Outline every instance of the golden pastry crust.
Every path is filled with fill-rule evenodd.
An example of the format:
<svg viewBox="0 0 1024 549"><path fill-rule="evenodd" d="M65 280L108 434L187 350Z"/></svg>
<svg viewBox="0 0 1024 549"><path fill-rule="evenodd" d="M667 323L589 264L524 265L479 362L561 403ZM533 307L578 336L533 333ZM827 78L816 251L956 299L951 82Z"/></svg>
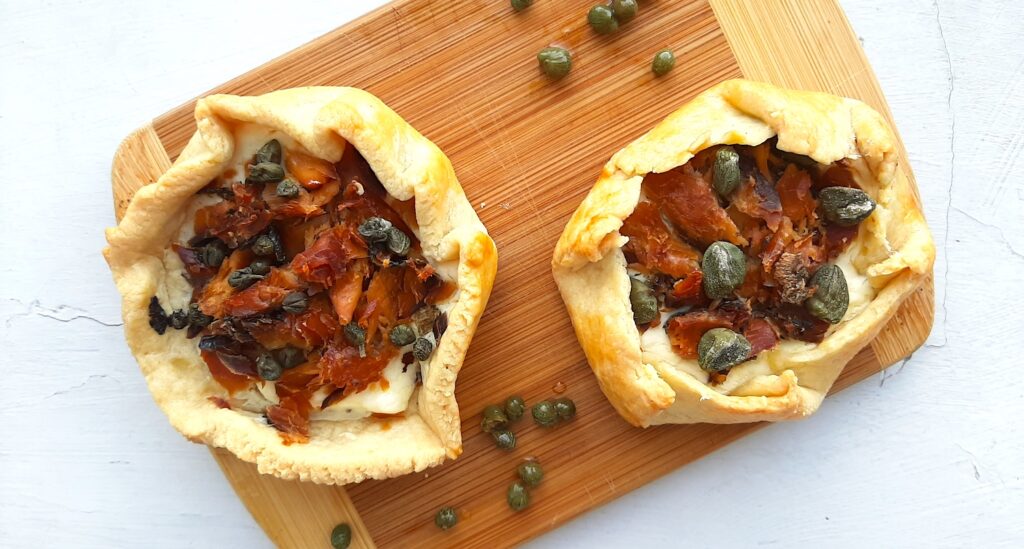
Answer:
<svg viewBox="0 0 1024 549"><path fill-rule="evenodd" d="M462 453L459 411L454 395L455 381L492 287L497 259L495 246L464 194L449 160L437 147L373 95L354 88L310 87L279 91L256 97L216 95L199 100L195 112L197 130L177 160L158 180L139 189L118 226L107 230L108 249L103 250L122 298L125 335L155 399L176 429L193 441L227 449L242 459L256 464L262 473L320 483L341 484L420 471ZM389 194L399 200L414 198L423 256L435 266L446 265L457 274L457 300L449 312L447 329L429 361L422 366L422 386L417 389L404 417L390 420L387 428L372 420L312 421L309 443L284 445L276 430L254 414L217 407L208 396L226 397L226 391L212 378L195 345L180 330L158 335L149 327L146 306L153 294L176 309L188 303L190 290L184 282L182 263L167 248L187 219L187 206L196 192L221 173L232 159L235 143L232 127L240 123L255 123L291 136L314 156L331 161L339 161L347 142L356 148L368 162Z"/></svg>
<svg viewBox="0 0 1024 549"><path fill-rule="evenodd" d="M789 90L758 82L732 79L708 89L611 158L592 189L571 218L557 244L553 259L553 273L581 344L604 393L620 414L633 425L704 422L725 423L783 420L804 417L814 412L847 362L876 336L904 299L926 279L934 260L934 246L918 201L902 170L898 170L896 140L881 116L862 102L821 93ZM875 213L865 221L852 245L859 248L855 268L868 279L876 295L858 315L837 325L821 343L760 353L772 373L758 375L726 395L641 346L641 338L632 318L626 262L621 247L627 240L618 230L639 202L644 175L664 172L684 164L700 151L718 144L757 145L777 135L777 148L828 164L847 158L855 167L856 182L878 203Z"/></svg>

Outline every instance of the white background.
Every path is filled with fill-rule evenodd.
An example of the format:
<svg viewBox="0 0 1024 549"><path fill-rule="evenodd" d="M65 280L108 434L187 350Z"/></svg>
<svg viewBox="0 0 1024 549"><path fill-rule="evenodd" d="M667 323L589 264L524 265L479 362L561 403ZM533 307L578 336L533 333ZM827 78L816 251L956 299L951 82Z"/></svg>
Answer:
<svg viewBox="0 0 1024 549"><path fill-rule="evenodd" d="M937 316L933 335L912 359L829 399L811 420L770 427L597 510L534 542L536 547L657 546L928 546L1024 546L1024 365L1024 282L1024 3L1018 1L843 0L843 4L884 89L911 158L937 244ZM121 336L118 296L100 254L103 227L113 224L108 176L111 156L121 138L145 120L377 6L381 1L317 0L177 1L0 0L0 399L0 547L265 547L270 545L228 485L205 448L184 442L155 407Z"/></svg>

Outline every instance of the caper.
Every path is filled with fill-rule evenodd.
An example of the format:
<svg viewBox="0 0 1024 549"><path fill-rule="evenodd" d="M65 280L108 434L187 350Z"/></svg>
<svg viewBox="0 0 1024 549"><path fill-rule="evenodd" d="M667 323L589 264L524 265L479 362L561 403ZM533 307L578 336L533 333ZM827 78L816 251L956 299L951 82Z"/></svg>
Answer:
<svg viewBox="0 0 1024 549"><path fill-rule="evenodd" d="M841 268L833 264L825 264L820 267L811 278L810 285L814 292L805 302L805 306L812 315L833 324L840 322L846 314L849 304L849 294L847 282L844 273Z"/></svg>
<svg viewBox="0 0 1024 549"><path fill-rule="evenodd" d="M286 295L282 303L282 308L285 312L295 314L303 313L308 307L308 297L305 292L297 291Z"/></svg>
<svg viewBox="0 0 1024 549"><path fill-rule="evenodd" d="M261 235L256 239L251 248L253 253L259 256L271 256L275 254L276 248L274 240L270 235Z"/></svg>
<svg viewBox="0 0 1024 549"><path fill-rule="evenodd" d="M300 193L300 187L294 180L287 178L278 183L275 192L276 195L283 198L296 198Z"/></svg>
<svg viewBox="0 0 1024 549"><path fill-rule="evenodd" d="M540 68L545 75L552 79L557 80L567 76L571 70L572 60L570 52L564 48L555 46L551 46L543 49L538 53L537 57Z"/></svg>
<svg viewBox="0 0 1024 549"><path fill-rule="evenodd" d="M262 379L269 381L275 381L281 377L283 368L279 362L269 354L263 353L257 358L256 363L257 372Z"/></svg>
<svg viewBox="0 0 1024 549"><path fill-rule="evenodd" d="M227 281L230 286L236 289L241 290L247 288L256 282L262 280L264 276L251 272L250 268L245 268L234 271L230 274Z"/></svg>
<svg viewBox="0 0 1024 549"><path fill-rule="evenodd" d="M613 0L611 7L615 17L619 23L625 24L631 20L637 15L639 8L638 4L636 0Z"/></svg>
<svg viewBox="0 0 1024 549"><path fill-rule="evenodd" d="M559 419L558 413L554 405L549 401L545 400L535 404L531 410L532 417L537 424L544 427L550 427L555 425Z"/></svg>
<svg viewBox="0 0 1024 549"><path fill-rule="evenodd" d="M657 318L659 310L658 303L653 290L646 282L634 277L630 277L630 293L629 297L635 323L639 325L644 325L649 324Z"/></svg>
<svg viewBox="0 0 1024 549"><path fill-rule="evenodd" d="M443 530L447 530L453 527L457 524L458 519L456 511L453 507L447 506L442 508L435 514L434 522L437 527Z"/></svg>
<svg viewBox="0 0 1024 549"><path fill-rule="evenodd" d="M498 448L503 450L510 451L514 449L516 445L516 438L514 433L509 430L501 430L492 432L492 436Z"/></svg>
<svg viewBox="0 0 1024 549"><path fill-rule="evenodd" d="M254 163L269 163L280 164L282 160L282 147L280 143L277 139L272 139L263 145L256 153L254 159Z"/></svg>
<svg viewBox="0 0 1024 549"><path fill-rule="evenodd" d="M714 175L712 185L716 192L724 198L730 194L739 186L741 178L738 153L731 147L726 146L718 149L715 153L714 167L713 171Z"/></svg>
<svg viewBox="0 0 1024 549"><path fill-rule="evenodd" d="M511 0L511 7L516 11L522 11L529 7L533 2L533 0Z"/></svg>
<svg viewBox="0 0 1024 549"><path fill-rule="evenodd" d="M343 330L346 340L353 345L362 348L366 342L366 331L355 322L347 323Z"/></svg>
<svg viewBox="0 0 1024 549"><path fill-rule="evenodd" d="M434 348L433 343L428 339L424 337L419 337L414 342L412 351L415 358L420 361L424 361L428 360Z"/></svg>
<svg viewBox="0 0 1024 549"><path fill-rule="evenodd" d="M255 259L250 263L249 267L249 271L257 275L265 275L269 273L271 268L271 263L264 259Z"/></svg>
<svg viewBox="0 0 1024 549"><path fill-rule="evenodd" d="M188 312L188 323L193 327L197 329L201 329L206 327L213 321L213 317L208 315L204 314L197 303L191 303Z"/></svg>
<svg viewBox="0 0 1024 549"><path fill-rule="evenodd" d="M704 292L710 299L718 299L728 297L738 287L743 284L746 274L746 260L742 251L733 244L723 241L714 242L705 252L701 264L703 275L702 283Z"/></svg>
<svg viewBox="0 0 1024 549"><path fill-rule="evenodd" d="M413 343L416 338L414 331L410 325L406 324L401 324L392 328L389 333L389 339L395 346L402 347Z"/></svg>
<svg viewBox="0 0 1024 549"><path fill-rule="evenodd" d="M175 329L182 329L188 326L188 314L184 309L173 310L172 315L169 315L169 322L171 327Z"/></svg>
<svg viewBox="0 0 1024 549"><path fill-rule="evenodd" d="M384 242L388 240L389 236L389 232L393 225L388 220L378 217L369 217L358 226L357 231L367 242Z"/></svg>
<svg viewBox="0 0 1024 549"><path fill-rule="evenodd" d="M676 60L673 52L668 49L663 49L656 53L653 59L651 68L654 74L659 77L664 75L671 71L674 68Z"/></svg>
<svg viewBox="0 0 1024 549"><path fill-rule="evenodd" d="M291 346L287 346L276 351L276 357L278 361L284 369L290 369L304 363L306 359L304 352L299 348Z"/></svg>
<svg viewBox="0 0 1024 549"><path fill-rule="evenodd" d="M283 180L285 176L284 168L280 164L268 162L262 162L251 166L248 177L246 179L246 183L250 184L257 183L277 183Z"/></svg>
<svg viewBox="0 0 1024 549"><path fill-rule="evenodd" d="M819 194L819 199L824 216L828 220L841 226L852 226L857 224L869 217L875 208L875 202L864 192L858 189L843 187L828 187L821 190Z"/></svg>
<svg viewBox="0 0 1024 549"><path fill-rule="evenodd" d="M516 395L507 398L504 404L504 410L505 414L510 421L517 421L525 414L525 402L521 396Z"/></svg>
<svg viewBox="0 0 1024 549"><path fill-rule="evenodd" d="M698 344L698 361L701 368L710 372L720 372L728 369L744 361L750 356L751 346L748 340L740 334L725 328L714 328L704 333Z"/></svg>
<svg viewBox="0 0 1024 549"><path fill-rule="evenodd" d="M612 33L618 30L619 24L612 9L606 5L595 5L589 11L587 15L588 22L595 32L602 35Z"/></svg>
<svg viewBox="0 0 1024 549"><path fill-rule="evenodd" d="M572 419L576 414L576 407L574 401L568 398L562 397L554 400L553 405L560 421L564 421Z"/></svg>
<svg viewBox="0 0 1024 549"><path fill-rule="evenodd" d="M518 466L517 471L519 477L525 485L532 488L538 486L542 480L544 474L541 466L538 462L530 460L532 461L525 461Z"/></svg>
<svg viewBox="0 0 1024 549"><path fill-rule="evenodd" d="M524 510L530 504L530 498L528 490L523 482L519 481L515 481L510 486L507 493L507 503L512 510L518 512Z"/></svg>
<svg viewBox="0 0 1024 549"><path fill-rule="evenodd" d="M481 429L485 432L494 432L504 429L508 423L508 419L504 411L499 407L495 405L487 405L483 411L482 416Z"/></svg>
<svg viewBox="0 0 1024 549"><path fill-rule="evenodd" d="M351 543L352 537L352 531L350 526L346 523L339 524L332 530L330 538L331 546L335 549L347 549Z"/></svg>
<svg viewBox="0 0 1024 549"><path fill-rule="evenodd" d="M207 244L198 250L198 259L204 264L210 267L220 267L227 255L229 251L228 247L220 240L216 240Z"/></svg>
<svg viewBox="0 0 1024 549"><path fill-rule="evenodd" d="M411 246L411 240L409 236L398 228L392 226L388 231L387 242L388 249L393 253L404 256L408 253Z"/></svg>

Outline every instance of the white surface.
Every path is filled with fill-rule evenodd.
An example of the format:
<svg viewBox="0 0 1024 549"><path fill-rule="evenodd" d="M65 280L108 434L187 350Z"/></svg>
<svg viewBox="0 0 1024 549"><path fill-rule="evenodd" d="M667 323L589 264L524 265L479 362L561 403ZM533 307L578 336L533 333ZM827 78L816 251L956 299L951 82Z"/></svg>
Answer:
<svg viewBox="0 0 1024 549"><path fill-rule="evenodd" d="M883 85L911 158L938 246L936 327L928 344L908 362L827 400L819 413L807 421L770 427L536 540L535 547L654 546L1021 546L1024 542L1024 431L1024 386L1019 361L1024 321L1024 165L1020 156L1024 141L1024 4L1018 1L844 0L843 4ZM154 405L120 335L118 298L101 257L102 228L112 223L108 173L111 155L121 138L144 120L382 3L303 0L293 2L181 0L174 2L0 1L0 164L4 170L0 210L0 336L4 393L0 401L0 547L269 547L203 447L183 442Z"/></svg>

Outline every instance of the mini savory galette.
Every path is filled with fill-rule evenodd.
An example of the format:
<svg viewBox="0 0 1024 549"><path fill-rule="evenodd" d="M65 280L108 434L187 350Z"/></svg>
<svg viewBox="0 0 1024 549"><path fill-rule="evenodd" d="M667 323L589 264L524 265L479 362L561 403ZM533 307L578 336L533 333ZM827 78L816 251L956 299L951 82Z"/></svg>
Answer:
<svg viewBox="0 0 1024 549"><path fill-rule="evenodd" d="M394 476L430 467L461 453L460 414L454 396L455 380L490 292L496 268L495 246L469 204L444 153L374 96L352 88L300 88L254 97L218 95L199 100L196 109L197 132L171 168L157 181L138 190L117 228L108 229L106 257L122 297L126 338L155 398L175 428L191 440L225 448L271 475L337 484Z"/></svg>
<svg viewBox="0 0 1024 549"><path fill-rule="evenodd" d="M847 362L878 333L904 300L929 275L935 250L913 189L897 165L897 142L879 114L858 101L819 93L785 90L761 83L733 79L708 90L611 158L600 178L566 226L554 253L553 271L580 342L606 396L625 419L636 425L703 422L728 423L801 418L814 412Z"/></svg>

